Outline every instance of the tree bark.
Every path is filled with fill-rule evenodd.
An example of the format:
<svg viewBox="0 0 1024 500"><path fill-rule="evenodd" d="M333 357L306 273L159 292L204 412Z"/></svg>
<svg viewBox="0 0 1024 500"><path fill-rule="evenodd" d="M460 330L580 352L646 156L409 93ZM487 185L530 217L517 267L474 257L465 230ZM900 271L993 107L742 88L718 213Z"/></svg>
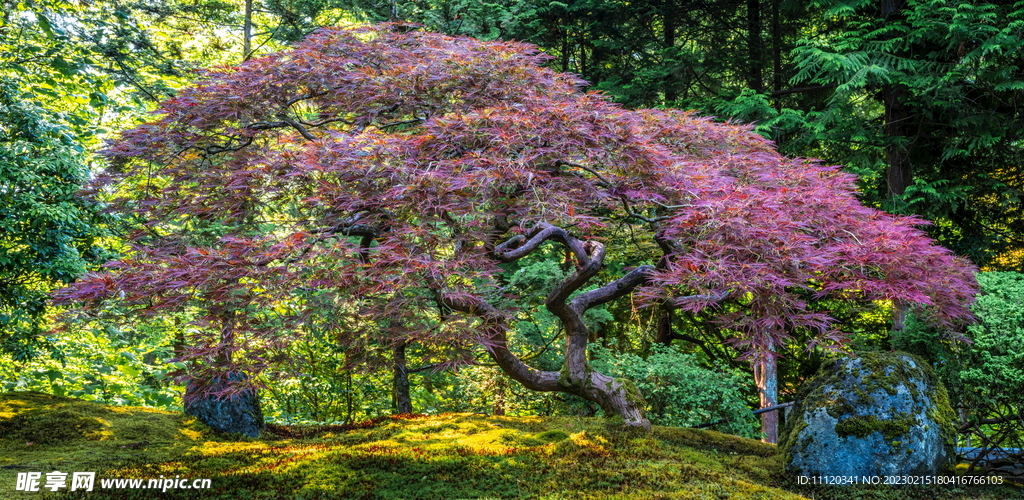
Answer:
<svg viewBox="0 0 1024 500"><path fill-rule="evenodd" d="M675 31L676 31L674 14L672 11L673 3L666 2L662 15L664 28L663 37L665 54L671 54L675 44ZM674 71L664 76L663 88L665 99L665 104L669 105L677 99L676 83L673 77Z"/></svg>
<svg viewBox="0 0 1024 500"><path fill-rule="evenodd" d="M589 332L582 318L588 309L617 299L629 293L646 279L645 275L652 270L654 266L639 266L621 278L596 289L582 293L569 300L570 296L581 288L596 275L603 265L605 249L601 243L580 241L561 228L545 223L535 225L528 237L518 235L494 248L493 255L502 262L511 262L530 254L546 241L551 240L560 244L569 251L576 262L577 270L548 294L545 305L562 322L566 335L565 357L561 372L537 370L526 365L508 349L503 316L492 305L478 298L440 294L440 300L446 307L482 318L489 337L488 349L492 358L505 373L531 390L564 392L576 395L600 405L607 415L620 417L626 426L650 429L651 425L643 411L645 402L633 383L627 380L612 378L593 369L587 361L587 347Z"/></svg>
<svg viewBox="0 0 1024 500"><path fill-rule="evenodd" d="M230 372L206 382L205 389L201 389L197 381L191 381L186 384L186 392L184 400L184 413L197 418L207 425L221 432L232 433L241 433L251 437L258 437L264 426L263 416L258 392L249 384L248 376L240 372ZM211 393L225 391L242 384L243 389L225 397L215 395Z"/></svg>
<svg viewBox="0 0 1024 500"><path fill-rule="evenodd" d="M761 36L761 11L760 0L747 0L748 58L748 64L747 79L748 87L759 93L763 91L762 52L763 50Z"/></svg>
<svg viewBox="0 0 1024 500"><path fill-rule="evenodd" d="M893 324L892 329L896 332L902 332L905 328L905 324L907 313L909 309L909 305L903 301L895 300L893 302Z"/></svg>
<svg viewBox="0 0 1024 500"><path fill-rule="evenodd" d="M912 183L913 173L908 149L906 125L910 114L905 102L907 94L906 89L900 84L891 84L883 87L883 93L885 112L885 132L887 137L886 156L887 163L886 176L887 188L889 197L895 199L903 196L908 186Z"/></svg>
<svg viewBox="0 0 1024 500"><path fill-rule="evenodd" d="M345 423L349 424L354 422L354 399L352 377L351 371L346 371L346 414Z"/></svg>
<svg viewBox="0 0 1024 500"><path fill-rule="evenodd" d="M397 4L397 0L390 0L389 17L389 22L401 22L402 20L399 14L398 6Z"/></svg>
<svg viewBox="0 0 1024 500"><path fill-rule="evenodd" d="M761 410L778 404L778 389L776 360L770 353L766 353L754 362L754 375L759 397ZM764 442L775 444L778 442L778 411L768 411L760 414L762 426L762 431L765 435Z"/></svg>
<svg viewBox="0 0 1024 500"><path fill-rule="evenodd" d="M894 200L903 196L907 187L912 183L913 174L908 147L908 130L907 123L910 117L910 112L906 102L908 95L906 87L896 82L882 87L885 120L886 150L886 158L887 162L886 177L888 196ZM904 0L882 0L882 13L883 23L892 23L899 17L904 6Z"/></svg>
<svg viewBox="0 0 1024 500"><path fill-rule="evenodd" d="M780 17L781 0L771 0L771 21L772 55L773 70L772 79L772 95L775 95L782 90L783 83L782 68L782 29ZM777 99L775 100L776 111L781 112L782 108L782 101Z"/></svg>
<svg viewBox="0 0 1024 500"><path fill-rule="evenodd" d="M676 336L674 333L672 326L673 308L668 304L664 304L660 307L657 326L656 343L669 347Z"/></svg>
<svg viewBox="0 0 1024 500"><path fill-rule="evenodd" d="M570 70L569 66L570 58L570 46L569 42L570 36L569 31L567 27L562 27L562 42L561 65L560 71L565 72L569 72Z"/></svg>
<svg viewBox="0 0 1024 500"><path fill-rule="evenodd" d="M251 57L252 24L253 0L246 0L245 2L243 34L243 62L248 61Z"/></svg>
<svg viewBox="0 0 1024 500"><path fill-rule="evenodd" d="M395 346L393 350L393 388L394 408L396 413L401 414L412 413L412 406L406 356L406 343L402 342Z"/></svg>
<svg viewBox="0 0 1024 500"><path fill-rule="evenodd" d="M492 415L499 416L503 416L506 414L505 409L506 387L505 380L500 374L497 374L493 385L494 399L492 407Z"/></svg>

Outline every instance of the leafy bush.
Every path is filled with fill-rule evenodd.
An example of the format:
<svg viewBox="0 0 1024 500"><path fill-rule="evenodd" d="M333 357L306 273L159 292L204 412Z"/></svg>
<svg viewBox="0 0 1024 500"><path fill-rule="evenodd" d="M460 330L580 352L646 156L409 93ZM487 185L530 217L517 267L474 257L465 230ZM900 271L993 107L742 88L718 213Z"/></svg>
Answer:
<svg viewBox="0 0 1024 500"><path fill-rule="evenodd" d="M61 397L66 396L118 405L146 406L174 410L180 409L179 393L181 388L171 382L169 373L180 366L169 361L173 356L171 346L175 332L171 326L173 317L158 321L140 321L135 324L121 324L99 321L81 321L51 337L50 346L59 356L39 356L27 361L18 361L12 356L0 352L0 392L15 391L37 391Z"/></svg>
<svg viewBox="0 0 1024 500"><path fill-rule="evenodd" d="M1017 403L1018 410L1024 410L1020 395L1024 392L1024 274L1009 272L980 273L978 280L982 290L973 309L979 321L968 328L968 333L973 343L964 353L962 369L959 374L959 382L975 389L964 393L976 403L985 404Z"/></svg>
<svg viewBox="0 0 1024 500"><path fill-rule="evenodd" d="M971 343L951 343L949 332L928 327L914 316L909 317L903 332L894 332L890 342L890 347L920 355L932 362L950 391L954 406L959 408L969 420L976 422L982 419L996 419L1018 415L1017 419L1010 418L1000 422L978 426L974 435L984 438L999 437L1002 446L1015 447L1024 442L1024 429L1018 417L1024 413L1024 401L1020 396L1024 391L1024 282L1024 274L1012 272L988 272L977 275L981 290L972 309L978 321L968 327L966 333Z"/></svg>
<svg viewBox="0 0 1024 500"><path fill-rule="evenodd" d="M634 354L613 352L605 349L595 349L594 367L599 371L634 381L648 403L648 417L654 425L689 427L721 420L727 421L715 428L719 430L746 437L757 437L759 426L745 403L741 387L745 385L740 375L702 368L695 356L683 353L675 348L656 345L649 356L645 358Z"/></svg>

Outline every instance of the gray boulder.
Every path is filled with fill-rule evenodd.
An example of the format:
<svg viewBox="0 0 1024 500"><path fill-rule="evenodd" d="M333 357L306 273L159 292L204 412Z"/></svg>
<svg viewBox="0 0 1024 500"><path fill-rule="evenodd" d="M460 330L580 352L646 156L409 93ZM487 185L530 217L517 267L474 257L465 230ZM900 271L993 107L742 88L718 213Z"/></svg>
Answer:
<svg viewBox="0 0 1024 500"><path fill-rule="evenodd" d="M263 418L258 394L254 388L247 387L232 395L219 397L211 394L226 389L229 384L237 384L244 379L244 375L232 373L227 376L227 380L215 379L204 390L200 390L198 384L191 382L187 384L184 409L185 414L193 416L215 430L227 433L237 433L252 437L258 437L264 426Z"/></svg>
<svg viewBox="0 0 1024 500"><path fill-rule="evenodd" d="M952 467L956 432L955 419L946 391L927 364L917 357L904 353L865 352L831 361L801 389L797 403L785 426L780 446L786 454L787 468L793 473L805 476L862 476L937 475Z"/></svg>

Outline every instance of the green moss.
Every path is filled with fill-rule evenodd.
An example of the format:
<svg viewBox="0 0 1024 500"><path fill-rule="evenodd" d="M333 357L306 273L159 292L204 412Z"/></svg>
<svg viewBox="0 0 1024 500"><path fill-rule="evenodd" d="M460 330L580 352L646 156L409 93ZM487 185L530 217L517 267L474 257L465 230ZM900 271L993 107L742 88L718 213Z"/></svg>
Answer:
<svg viewBox="0 0 1024 500"><path fill-rule="evenodd" d="M87 440L144 441L154 442L173 441L179 437L182 425L182 418L176 414L141 408L133 409L122 407L109 408L102 405L72 398L60 397L33 392L19 392L0 395L0 440L31 443L39 445L70 444Z"/></svg>
<svg viewBox="0 0 1024 500"><path fill-rule="evenodd" d="M787 452L795 446L805 446L809 444L809 436L805 436L804 440L800 442L800 435L808 424L802 417L806 409L824 407L835 419L840 416L839 410L849 403L844 399L840 399L835 387L839 386L841 379L840 375L842 371L840 364L844 361L840 358L831 360L824 363L817 374L807 382L803 384L794 399L797 403L790 414L790 418L786 419L780 434L779 447Z"/></svg>
<svg viewBox="0 0 1024 500"><path fill-rule="evenodd" d="M536 438L532 436L524 435L517 432L511 431L504 434L499 438L499 442L508 446L531 447L540 446L548 443L547 442Z"/></svg>
<svg viewBox="0 0 1024 500"><path fill-rule="evenodd" d="M633 381L625 378L617 378L613 380L619 384L625 392L627 400L641 409L641 413L645 410L646 402L641 392Z"/></svg>
<svg viewBox="0 0 1024 500"><path fill-rule="evenodd" d="M551 430L530 434L521 430L515 429L508 429L499 433L498 442L505 445L517 447L536 447L559 442L569 438L571 435L563 431Z"/></svg>
<svg viewBox="0 0 1024 500"><path fill-rule="evenodd" d="M549 443L560 441L569 438L569 434L563 431L555 430L548 430L536 434L533 438Z"/></svg>
<svg viewBox="0 0 1024 500"><path fill-rule="evenodd" d="M935 389L931 396L935 406L929 409L927 414L929 418L937 423L940 427L940 434L948 447L955 447L959 420L952 408L947 390L940 380L935 374L931 367L926 365L924 366L926 375L934 382Z"/></svg>
<svg viewBox="0 0 1024 500"><path fill-rule="evenodd" d="M935 378L931 372L930 366L919 357L908 353L898 352L894 353L878 352L861 352L856 354L861 363L862 369L867 371L862 380L868 393L879 391L884 391L891 395L897 394L898 387L902 385L908 390L915 399L919 396L919 387L909 382L910 378L916 375L916 370L902 362L898 362L897 358L906 357L911 359L918 369L924 371L929 381L934 382Z"/></svg>
<svg viewBox="0 0 1024 500"><path fill-rule="evenodd" d="M853 414L854 409L844 397L837 396L832 399L828 400L825 406L827 413L834 418L839 418L845 415Z"/></svg>
<svg viewBox="0 0 1024 500"><path fill-rule="evenodd" d="M23 412L9 419L0 422L0 439L15 441L22 441L42 445L80 441L90 439L101 439L104 435L103 430L109 427L109 423L99 418L87 416L68 408L57 408L55 409L36 409Z"/></svg>
<svg viewBox="0 0 1024 500"><path fill-rule="evenodd" d="M625 378L615 378L607 382L603 390L610 392L614 390L617 383L624 394L626 400L637 407L642 416L646 417L646 402L642 394L634 382ZM583 378L579 380L575 380L570 376L567 364L563 364L558 380L561 387L572 393L581 393L587 389L587 384L590 384L594 370L587 362ZM621 416L615 415L611 408L607 407L603 408L608 415L606 421L607 425L615 427L624 427L625 421Z"/></svg>
<svg viewBox="0 0 1024 500"><path fill-rule="evenodd" d="M661 427L641 436L606 428L603 420L573 417L489 417L465 414L384 418L352 426L320 426L305 428L272 427L262 440L231 441L208 432L193 421L172 413L136 408L121 408L55 398L3 406L6 396L0 394L0 418L7 419L54 404L70 404L84 415L108 415L108 437L42 448L0 439L0 484L14 484L17 471L97 471L97 478L135 478L180 477L211 478L215 490L206 492L169 491L159 497L174 499L242 498L249 500L356 498L370 499L523 498L593 500L610 498L619 500L707 498L799 500L798 485L789 484L776 446L712 431ZM153 499L150 490L91 491L89 500ZM143 437L147 424L160 433L176 436L172 441L137 443L116 438L131 427L132 437ZM832 489L827 495L807 496L814 498L909 498L902 496L862 496L857 488ZM963 488L914 497L959 500L977 497ZM988 500L1011 498L1017 491L988 487ZM77 495L26 494L43 498L85 498Z"/></svg>
<svg viewBox="0 0 1024 500"><path fill-rule="evenodd" d="M875 432L881 432L885 439L890 440L908 434L916 420L911 415L904 414L892 419L880 419L873 415L863 416L852 416L839 421L834 428L839 437L852 436L863 438Z"/></svg>
<svg viewBox="0 0 1024 500"><path fill-rule="evenodd" d="M940 434L948 447L956 447L957 419L950 402L947 390L928 363L918 356L902 352L893 354L877 353L865 353L860 357L865 360L865 365L877 370L880 367L887 366L892 374L890 378L894 378L908 389L916 400L920 400L920 390L917 384L912 384L907 381L911 374L903 363L894 365L890 360L887 364L885 360L895 355L909 357L924 375L925 386L930 386L935 389L927 395L933 405L926 412L927 417L940 426ZM888 379L880 378L873 387L878 388L878 384L893 383Z"/></svg>
<svg viewBox="0 0 1024 500"><path fill-rule="evenodd" d="M568 363L563 363L558 381L561 387L571 392L574 390L581 390L585 388L584 385L590 382L590 374L593 370L588 362L585 367L584 375L580 380L575 380L570 375Z"/></svg>
<svg viewBox="0 0 1024 500"><path fill-rule="evenodd" d="M718 432L685 428L665 427L655 426L653 430L653 436L663 442L683 444L688 447L709 451L713 450L732 454L765 457L775 456L778 449L777 446L759 441Z"/></svg>
<svg viewBox="0 0 1024 500"><path fill-rule="evenodd" d="M460 429L460 425L450 422L439 425L428 426L418 429L419 432L430 434L437 433L442 433L447 431L456 430Z"/></svg>
<svg viewBox="0 0 1024 500"><path fill-rule="evenodd" d="M625 426L625 422L624 418L620 415L614 414L606 415L605 420L606 426L610 428L620 428Z"/></svg>
<svg viewBox="0 0 1024 500"><path fill-rule="evenodd" d="M799 417L802 412L798 413L799 407L791 413L791 418L787 419L780 433L778 445L780 449L787 451L796 445L801 433L807 426L806 421ZM810 444L810 436L805 436L803 440L799 444L802 448Z"/></svg>

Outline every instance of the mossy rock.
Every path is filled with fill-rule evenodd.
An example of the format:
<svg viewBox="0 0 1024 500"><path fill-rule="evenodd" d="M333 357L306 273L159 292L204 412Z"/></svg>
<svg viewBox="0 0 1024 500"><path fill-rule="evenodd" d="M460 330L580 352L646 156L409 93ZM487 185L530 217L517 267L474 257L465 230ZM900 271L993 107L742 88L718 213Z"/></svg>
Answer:
<svg viewBox="0 0 1024 500"><path fill-rule="evenodd" d="M545 443L550 443L560 441L568 438L571 436L567 433L562 431L554 430L550 430L535 434L534 438L541 441Z"/></svg>
<svg viewBox="0 0 1024 500"><path fill-rule="evenodd" d="M71 398L58 397L34 392L24 392L18 398L4 396L0 401L0 440L25 442L37 445L65 444L79 441L107 439L110 435L110 422L113 412L103 406Z"/></svg>
<svg viewBox="0 0 1024 500"><path fill-rule="evenodd" d="M932 475L948 470L954 455L955 424L946 391L925 362L907 353L866 352L838 359L824 365L818 375L805 384L797 398L798 402L784 430L781 445L786 454L787 466L792 472L803 475L828 476L852 475L859 476Z"/></svg>
<svg viewBox="0 0 1024 500"><path fill-rule="evenodd" d="M250 386L245 386L247 375L233 372L224 377L216 378L206 384L205 390L199 390L199 384L193 381L187 385L184 408L184 414L195 417L208 426L217 431L228 434L239 434L253 438L258 437L265 426L258 392ZM232 394L226 395L237 385L242 385L241 389Z"/></svg>
<svg viewBox="0 0 1024 500"><path fill-rule="evenodd" d="M176 440L182 432L182 418L170 418L163 414L150 414L140 413L132 420L120 422L113 430L113 438L118 440L138 442L142 441L151 442L167 442Z"/></svg>

